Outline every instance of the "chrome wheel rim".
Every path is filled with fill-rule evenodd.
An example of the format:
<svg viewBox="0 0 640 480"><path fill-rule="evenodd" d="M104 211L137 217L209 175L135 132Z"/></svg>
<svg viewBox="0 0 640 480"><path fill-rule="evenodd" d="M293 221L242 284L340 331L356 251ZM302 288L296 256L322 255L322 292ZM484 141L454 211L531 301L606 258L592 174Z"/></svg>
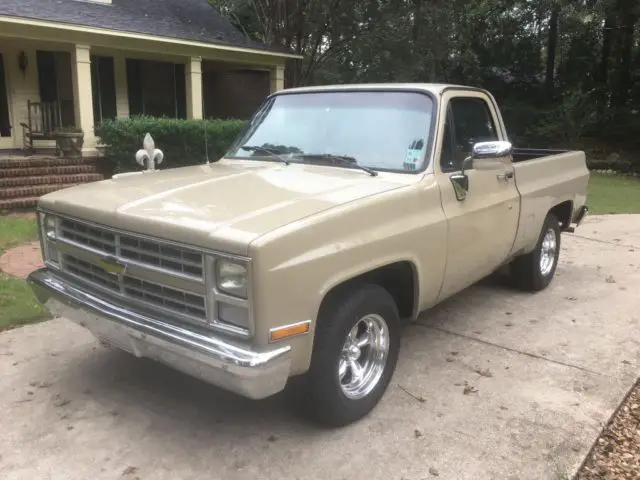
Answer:
<svg viewBox="0 0 640 480"><path fill-rule="evenodd" d="M547 276L553 268L555 261L555 255L557 247L557 240L555 231L553 229L549 229L544 236L541 248L540 263L540 271L543 276Z"/></svg>
<svg viewBox="0 0 640 480"><path fill-rule="evenodd" d="M385 369L389 348L389 330L385 321L380 315L370 314L358 320L349 333L343 345L338 366L338 379L342 390L346 397L354 400L362 398L371 393L379 383Z"/></svg>

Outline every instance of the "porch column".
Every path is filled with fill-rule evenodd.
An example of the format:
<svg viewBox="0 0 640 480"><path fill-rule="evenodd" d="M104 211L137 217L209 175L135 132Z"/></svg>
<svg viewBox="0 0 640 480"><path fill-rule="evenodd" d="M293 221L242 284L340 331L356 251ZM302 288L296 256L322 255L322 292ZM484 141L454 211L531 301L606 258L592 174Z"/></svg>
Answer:
<svg viewBox="0 0 640 480"><path fill-rule="evenodd" d="M190 57L186 67L186 82L187 104L187 119L203 119L203 96L202 73L202 57Z"/></svg>
<svg viewBox="0 0 640 480"><path fill-rule="evenodd" d="M284 81L285 69L284 65L278 65L270 70L270 82L271 88L270 86L271 93L284 89Z"/></svg>
<svg viewBox="0 0 640 480"><path fill-rule="evenodd" d="M130 117L126 65L126 57L122 54L114 55L115 85L116 90L115 94L116 98L116 104L117 118L127 118Z"/></svg>
<svg viewBox="0 0 640 480"><path fill-rule="evenodd" d="M75 114L75 119L76 127L81 129L84 133L84 139L83 152L94 152L97 142L94 131L93 97L92 93L90 45L75 45L72 55L72 73L74 94Z"/></svg>

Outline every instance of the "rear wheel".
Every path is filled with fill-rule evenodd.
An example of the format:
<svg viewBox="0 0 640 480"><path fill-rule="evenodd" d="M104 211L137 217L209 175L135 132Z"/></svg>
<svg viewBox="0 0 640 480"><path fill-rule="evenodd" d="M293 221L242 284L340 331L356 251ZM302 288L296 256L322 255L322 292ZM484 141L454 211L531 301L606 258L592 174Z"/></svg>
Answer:
<svg viewBox="0 0 640 480"><path fill-rule="evenodd" d="M514 282L519 288L529 291L539 291L547 287L551 282L555 274L559 258L561 242L561 233L559 225L559 221L554 214L549 213L546 218L535 249L530 253L514 259L511 265L511 275Z"/></svg>
<svg viewBox="0 0 640 480"><path fill-rule="evenodd" d="M312 420L327 426L343 426L361 419L375 407L386 390L396 367L400 342L400 320L396 304L390 294L383 288L377 285L363 285L334 297L322 310L317 324L310 370L296 381L296 400L306 416Z"/></svg>

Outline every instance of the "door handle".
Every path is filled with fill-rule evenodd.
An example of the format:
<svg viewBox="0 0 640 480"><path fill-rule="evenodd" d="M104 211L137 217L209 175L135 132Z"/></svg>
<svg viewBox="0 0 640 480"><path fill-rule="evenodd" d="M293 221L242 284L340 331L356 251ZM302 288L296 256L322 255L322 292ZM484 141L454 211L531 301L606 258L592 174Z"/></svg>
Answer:
<svg viewBox="0 0 640 480"><path fill-rule="evenodd" d="M497 174L496 176L498 180L507 181L510 179L512 179L514 177L514 173L513 171L509 171L502 174Z"/></svg>

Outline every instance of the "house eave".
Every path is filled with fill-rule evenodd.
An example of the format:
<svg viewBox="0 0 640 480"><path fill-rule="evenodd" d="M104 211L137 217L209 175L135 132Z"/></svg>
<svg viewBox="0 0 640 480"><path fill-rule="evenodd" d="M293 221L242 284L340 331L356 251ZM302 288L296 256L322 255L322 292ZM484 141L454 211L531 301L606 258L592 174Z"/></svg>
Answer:
<svg viewBox="0 0 640 480"><path fill-rule="evenodd" d="M184 47L190 47L221 52L257 55L279 59L302 59L303 55L266 49L252 48L219 43L213 43L141 33L94 27L75 24L39 20L22 17L16 17L4 15L0 15L0 24L30 27L39 27L47 29L54 29L85 34L115 38L122 38L141 41L148 41L163 44L174 45Z"/></svg>

